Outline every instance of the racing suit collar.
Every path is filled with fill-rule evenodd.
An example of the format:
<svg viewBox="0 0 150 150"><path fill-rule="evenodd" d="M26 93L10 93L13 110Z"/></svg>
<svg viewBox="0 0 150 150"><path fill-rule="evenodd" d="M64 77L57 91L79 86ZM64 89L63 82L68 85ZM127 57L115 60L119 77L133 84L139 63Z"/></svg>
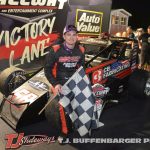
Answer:
<svg viewBox="0 0 150 150"><path fill-rule="evenodd" d="M72 49L68 48L65 42L62 44L64 45L64 49L69 52L73 52L71 51L75 48Z"/></svg>

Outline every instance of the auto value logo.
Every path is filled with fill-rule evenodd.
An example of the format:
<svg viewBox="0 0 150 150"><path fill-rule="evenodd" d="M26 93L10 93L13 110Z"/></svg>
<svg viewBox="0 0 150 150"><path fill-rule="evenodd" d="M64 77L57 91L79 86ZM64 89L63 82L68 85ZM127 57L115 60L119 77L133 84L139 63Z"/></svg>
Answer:
<svg viewBox="0 0 150 150"><path fill-rule="evenodd" d="M12 134L6 134L6 141L7 139L6 145L6 149L16 149L22 146L22 145L27 146L39 144L45 142L49 143L47 144L54 143L55 141L55 137L53 136L54 137L49 137L45 135L32 135L24 136L24 133L16 133Z"/></svg>
<svg viewBox="0 0 150 150"><path fill-rule="evenodd" d="M85 10L77 9L76 16L76 25L79 32L79 34L84 34L99 35L101 33L102 21L103 14L104 13L100 12Z"/></svg>
<svg viewBox="0 0 150 150"><path fill-rule="evenodd" d="M28 82L30 86L38 90L43 91L48 91L49 89L48 85L46 83L36 80L29 80Z"/></svg>

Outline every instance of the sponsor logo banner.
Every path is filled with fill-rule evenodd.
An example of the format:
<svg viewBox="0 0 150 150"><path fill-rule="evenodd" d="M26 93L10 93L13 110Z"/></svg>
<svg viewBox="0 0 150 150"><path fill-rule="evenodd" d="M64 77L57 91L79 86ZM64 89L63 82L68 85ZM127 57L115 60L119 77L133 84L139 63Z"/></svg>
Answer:
<svg viewBox="0 0 150 150"><path fill-rule="evenodd" d="M94 11L86 10L77 9L76 14L76 25L79 32L79 34L97 35L99 35L101 33L102 23L103 14L102 12L98 12Z"/></svg>

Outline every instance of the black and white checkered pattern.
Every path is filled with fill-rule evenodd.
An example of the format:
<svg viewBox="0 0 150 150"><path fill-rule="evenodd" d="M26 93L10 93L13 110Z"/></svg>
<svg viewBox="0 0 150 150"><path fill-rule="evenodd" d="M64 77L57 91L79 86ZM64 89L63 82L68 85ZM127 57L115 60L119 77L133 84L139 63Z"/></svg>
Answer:
<svg viewBox="0 0 150 150"><path fill-rule="evenodd" d="M93 129L101 126L104 124L99 123L99 119L96 110L97 112L97 105L95 105L95 98L93 95L90 82L82 66L76 72L65 84L62 88L62 92L60 94L60 99L59 103L63 106L66 112L67 112L71 119L77 131L79 132L80 136L83 136L90 132L92 128Z"/></svg>

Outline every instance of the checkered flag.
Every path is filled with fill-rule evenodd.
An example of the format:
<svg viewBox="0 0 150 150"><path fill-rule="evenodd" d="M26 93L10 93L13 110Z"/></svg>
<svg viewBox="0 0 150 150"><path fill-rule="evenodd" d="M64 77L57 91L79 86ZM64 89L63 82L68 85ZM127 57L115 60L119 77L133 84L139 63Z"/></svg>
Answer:
<svg viewBox="0 0 150 150"><path fill-rule="evenodd" d="M97 128L103 125L104 124L99 123L99 119L97 116L96 110L97 110L95 103L95 98L92 92L91 85L89 80L83 68L84 67L80 67L73 75L65 84L62 88L62 92L60 94L60 99L59 103L62 105L72 121L72 122L74 125L76 130L79 132L80 136L83 136L87 134L88 133L90 133L91 129Z"/></svg>

